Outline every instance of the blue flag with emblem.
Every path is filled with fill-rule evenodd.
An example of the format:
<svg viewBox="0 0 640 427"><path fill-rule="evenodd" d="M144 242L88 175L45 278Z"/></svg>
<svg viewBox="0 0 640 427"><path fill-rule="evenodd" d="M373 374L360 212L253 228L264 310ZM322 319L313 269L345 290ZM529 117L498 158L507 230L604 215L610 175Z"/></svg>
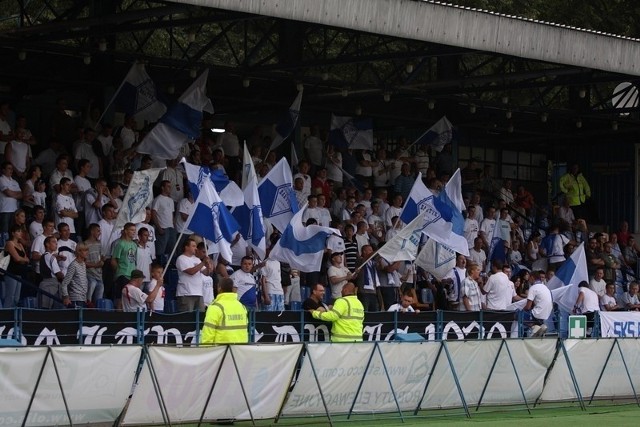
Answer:
<svg viewBox="0 0 640 427"><path fill-rule="evenodd" d="M267 174L262 180L258 186L258 190L263 216L269 220L274 227L283 232L290 222L294 214L298 212L298 205L292 183L293 182L290 167L284 156Z"/></svg>
<svg viewBox="0 0 640 427"><path fill-rule="evenodd" d="M270 152L282 144L282 142L288 138L293 132L297 124L300 112L303 90L300 90L289 109L281 121L276 126L276 134L269 149Z"/></svg>
<svg viewBox="0 0 640 427"><path fill-rule="evenodd" d="M244 191L244 204L235 208L232 213L234 217L240 225L240 233L247 242L249 246L253 249L260 259L264 259L266 250L265 230L263 220L262 209L260 203L256 181L255 178L249 181Z"/></svg>
<svg viewBox="0 0 640 427"><path fill-rule="evenodd" d="M125 77L125 78L115 94L112 101L119 109L127 115L134 116L138 119L150 121L152 122L158 120L167 110L166 105L158 99L158 94L154 83L147 73L144 64L134 63Z"/></svg>
<svg viewBox="0 0 640 427"><path fill-rule="evenodd" d="M187 141L195 139L200 136L200 128L202 123L203 111L214 113L211 101L207 96L207 86L208 70L204 71L180 97L176 103L174 103L142 141L137 150L140 153L148 154L158 159L174 159L178 157L180 150Z"/></svg>
<svg viewBox="0 0 640 427"><path fill-rule="evenodd" d="M463 204L460 187L460 176L458 169L447 183L444 190L435 195L423 182L421 172L415 181L401 213L400 218L406 225L419 215L423 215L424 223L421 231L431 238L459 253L469 257L468 244L464 236L464 219L462 215L462 208Z"/></svg>
<svg viewBox="0 0 640 427"><path fill-rule="evenodd" d="M208 253L220 253L224 259L231 262L232 256L231 246L235 233L239 231L240 227L236 220L228 210L216 191L211 180L207 179L202 181L202 185L197 199L195 200L193 209L186 222L186 227L191 231L201 236L209 241Z"/></svg>
<svg viewBox="0 0 640 427"><path fill-rule="evenodd" d="M352 149L356 149L373 150L373 121L369 118L355 119L351 117L339 116L332 115L331 124L328 143L337 147Z"/></svg>
<svg viewBox="0 0 640 427"><path fill-rule="evenodd" d="M312 225L304 226L302 222L304 207L291 218L290 222L284 230L281 237L271 250L269 258L287 263L294 269L304 272L312 272L320 270L324 251L327 247L327 241L328 237L334 234L340 235L339 230L314 224Z"/></svg>
<svg viewBox="0 0 640 427"><path fill-rule="evenodd" d="M449 120L444 116L417 139L413 144L427 144L432 146L437 152L441 152L445 145L451 142L453 137L453 127Z"/></svg>
<svg viewBox="0 0 640 427"><path fill-rule="evenodd" d="M244 204L244 195L241 189L235 182L230 180L221 170L215 169L213 170L206 166L200 166L189 163L183 158L181 162L185 170L190 191L195 201L198 197L203 180L210 180L213 184L220 197L227 206L240 206Z"/></svg>

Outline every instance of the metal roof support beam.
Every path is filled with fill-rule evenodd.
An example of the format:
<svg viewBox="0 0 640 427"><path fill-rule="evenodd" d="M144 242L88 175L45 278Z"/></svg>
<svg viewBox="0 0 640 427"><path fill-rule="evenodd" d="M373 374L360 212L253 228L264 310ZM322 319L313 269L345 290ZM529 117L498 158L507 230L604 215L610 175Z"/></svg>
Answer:
<svg viewBox="0 0 640 427"><path fill-rule="evenodd" d="M299 0L293 2L289 0L172 0L177 3L185 3L327 25L409 39L419 40L574 66L591 68L640 76L640 44L637 40L477 10L427 1L400 0Z"/></svg>

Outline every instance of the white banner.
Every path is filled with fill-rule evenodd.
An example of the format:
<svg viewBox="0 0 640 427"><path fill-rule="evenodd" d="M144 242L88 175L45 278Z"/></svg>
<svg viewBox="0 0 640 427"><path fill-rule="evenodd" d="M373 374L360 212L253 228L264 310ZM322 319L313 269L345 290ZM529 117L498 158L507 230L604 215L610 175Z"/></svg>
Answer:
<svg viewBox="0 0 640 427"><path fill-rule="evenodd" d="M18 426L22 425L31 396L35 388L40 370L44 362L47 351L47 347L28 347L24 348L0 348L0 372L2 372L2 387L0 387L0 425L7 426ZM60 419L52 415L40 421L49 421L49 425L67 424L68 420L63 406L55 415L62 414ZM28 425L32 425L34 419L30 416L26 421ZM56 394L59 394L59 386Z"/></svg>
<svg viewBox="0 0 640 427"><path fill-rule="evenodd" d="M595 397L633 397L633 391L623 361L623 357L634 383L637 392L640 381L636 373L640 366L640 343L636 340L618 340L622 353L617 348L615 340L602 339L598 340L580 339L567 339L564 343L568 356L580 393L584 399L589 399L595 392ZM541 397L542 401L555 401L572 400L576 398L577 394L571 378L567 361L562 351L560 352L548 379ZM604 368L604 372L596 391L595 386ZM611 355L605 368L605 363L610 350Z"/></svg>
<svg viewBox="0 0 640 427"><path fill-rule="evenodd" d="M25 422L29 426L69 425L69 420L62 397L61 388L64 393L73 424L113 423L121 412L131 389L140 354L141 348L124 346L114 347L94 347L51 347L51 355L45 359L47 347L35 347L8 349L0 349L0 368L3 373L3 385L0 389L0 425L21 425L43 364L45 365L32 406ZM54 357L59 375L55 373L52 357Z"/></svg>
<svg viewBox="0 0 640 427"><path fill-rule="evenodd" d="M230 353L226 358L220 376L214 390L215 401L206 408L205 420L227 419L246 420L251 419L251 415L256 419L275 418L284 400L291 383L300 352L303 344L263 344L265 345L231 346L231 350L235 359L245 393L252 413L249 413Z"/></svg>
<svg viewBox="0 0 640 427"><path fill-rule="evenodd" d="M243 420L250 419L252 414L254 419L275 418L288 390L302 345L231 346L225 357L226 346L191 348L149 347L149 353L170 421L174 423L194 422L200 419L221 363L222 367L205 411L204 420L228 419ZM124 424L128 425L165 423L147 363L144 367L124 420ZM249 414L237 373L239 372L251 410Z"/></svg>
<svg viewBox="0 0 640 427"><path fill-rule="evenodd" d="M354 411L363 413L397 411L396 404L389 381L390 379L397 400L402 410L414 410L418 405L429 373L434 363L440 344L431 342L409 343L390 342L379 343L381 352L375 351L375 343L331 344L308 344L307 354L296 384L289 396L283 414L287 415L324 414L325 410L309 359L313 362L323 396L331 414L347 413L355 400ZM373 351L373 356L365 377L365 369ZM362 387L357 395L358 387L364 377ZM384 358L384 366L381 357L381 353Z"/></svg>
<svg viewBox="0 0 640 427"><path fill-rule="evenodd" d="M226 347L205 347L193 348L159 347L152 346L148 348L149 355L171 423L198 420L204 408L205 403L219 367L222 362ZM149 424L163 424L162 411L150 372L149 363L145 362L134 393L132 397L123 422L126 425Z"/></svg>
<svg viewBox="0 0 640 427"><path fill-rule="evenodd" d="M601 337L640 337L640 313L636 312L606 312L602 311L599 313L600 319Z"/></svg>

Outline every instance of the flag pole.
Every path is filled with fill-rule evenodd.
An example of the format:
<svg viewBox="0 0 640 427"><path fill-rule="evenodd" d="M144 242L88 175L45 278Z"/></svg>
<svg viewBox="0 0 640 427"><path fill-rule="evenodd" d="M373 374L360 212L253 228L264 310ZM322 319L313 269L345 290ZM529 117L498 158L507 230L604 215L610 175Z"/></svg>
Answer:
<svg viewBox="0 0 640 427"><path fill-rule="evenodd" d="M132 66L127 73L116 91L107 105L104 109L100 117L97 121L98 124L100 124L106 113L113 103L119 92L122 88L125 82L127 77L131 71L131 69L135 66L140 65L136 60Z"/></svg>
<svg viewBox="0 0 640 427"><path fill-rule="evenodd" d="M186 229L187 229L187 224L185 224L185 226L182 231L179 235L168 259L167 263L164 267L164 269L162 273L162 278L165 275L171 260L176 251L178 245L184 234ZM197 206L201 197L203 193L201 190L198 196L194 202L194 206Z"/></svg>

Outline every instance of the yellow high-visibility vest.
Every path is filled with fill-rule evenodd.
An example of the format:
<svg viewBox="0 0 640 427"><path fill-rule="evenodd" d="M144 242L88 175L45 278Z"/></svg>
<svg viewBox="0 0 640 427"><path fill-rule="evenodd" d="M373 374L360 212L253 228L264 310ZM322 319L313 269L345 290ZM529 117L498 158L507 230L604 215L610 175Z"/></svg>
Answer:
<svg viewBox="0 0 640 427"><path fill-rule="evenodd" d="M313 311L312 316L316 319L332 322L331 337L331 342L349 342L362 341L364 314L364 309L362 304L355 295L338 298L335 302L331 310L325 312Z"/></svg>
<svg viewBox="0 0 640 427"><path fill-rule="evenodd" d="M239 302L236 293L226 292L218 295L212 304L208 306L200 339L200 344L236 344L248 342L248 320L247 309L243 304Z"/></svg>

